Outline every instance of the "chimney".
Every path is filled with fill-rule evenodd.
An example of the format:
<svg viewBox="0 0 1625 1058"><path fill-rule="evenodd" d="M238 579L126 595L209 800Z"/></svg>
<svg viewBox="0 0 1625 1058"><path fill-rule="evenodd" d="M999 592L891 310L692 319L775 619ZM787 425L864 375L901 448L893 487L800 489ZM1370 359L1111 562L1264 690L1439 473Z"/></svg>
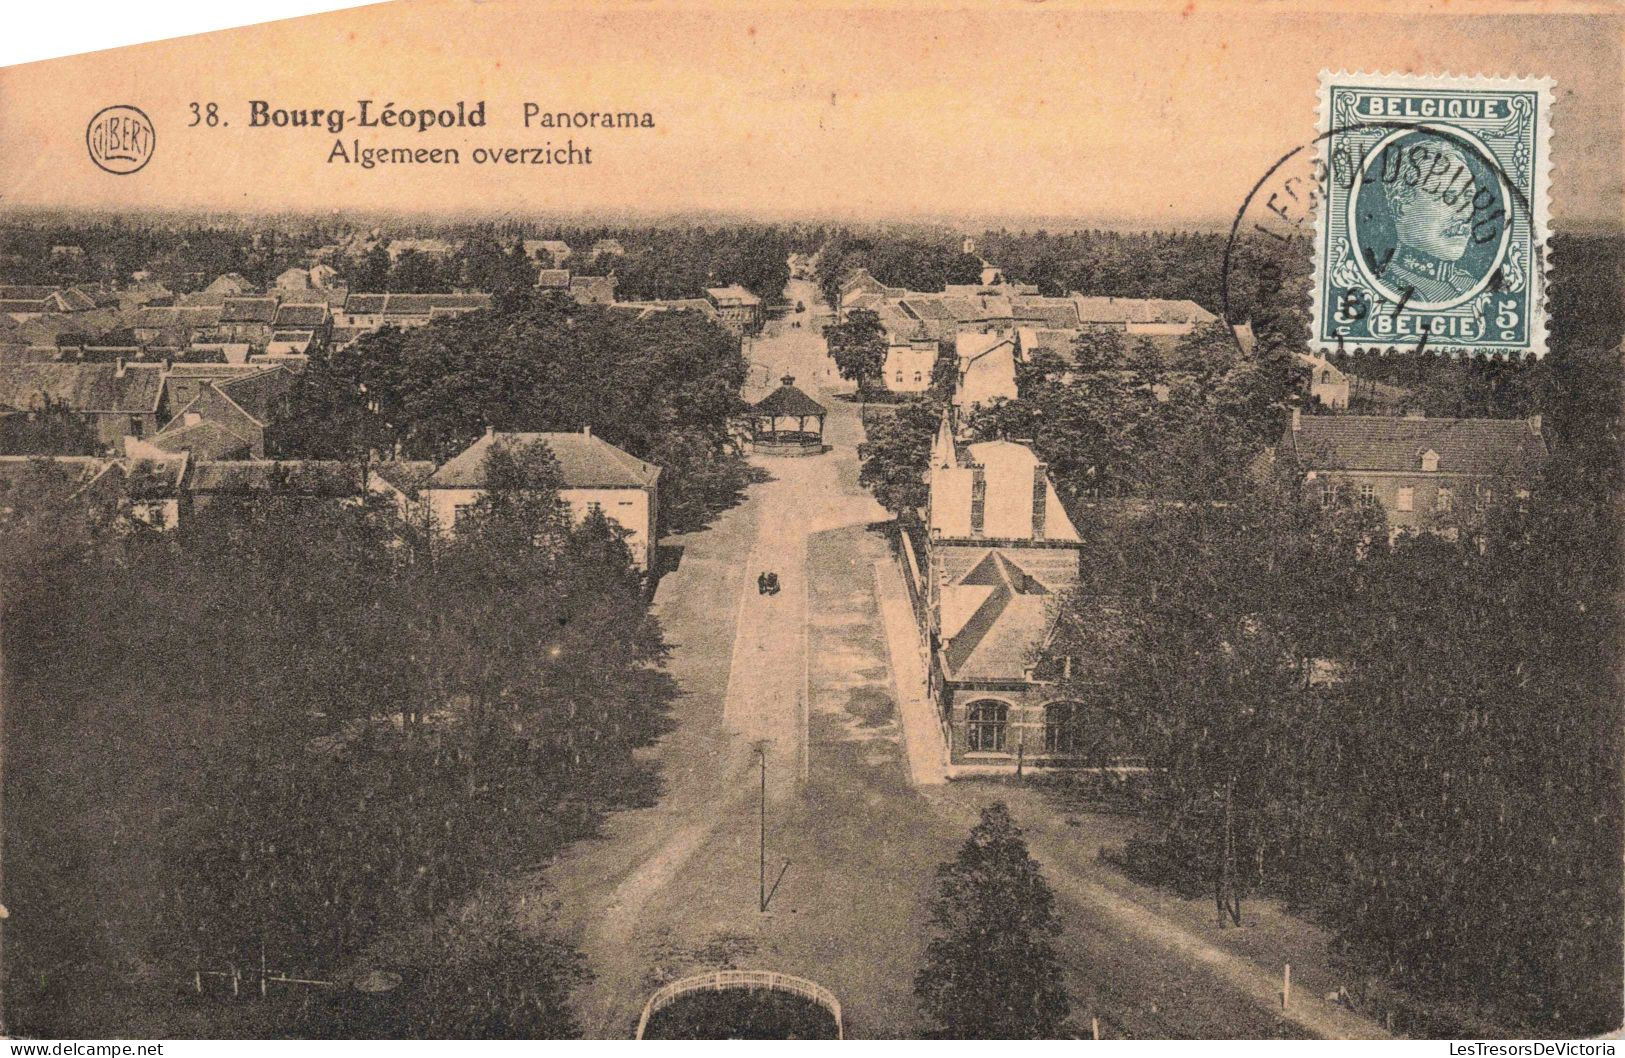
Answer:
<svg viewBox="0 0 1625 1058"><path fill-rule="evenodd" d="M125 376L126 365L123 357L118 357L115 362L116 364L116 377L121 378Z"/></svg>
<svg viewBox="0 0 1625 1058"><path fill-rule="evenodd" d="M1294 407L1291 413L1291 431L1298 432L1301 428L1301 409Z"/></svg>
<svg viewBox="0 0 1625 1058"><path fill-rule="evenodd" d="M1048 483L1046 463L1036 463L1033 469L1032 492L1032 538L1036 541L1045 540Z"/></svg>
<svg viewBox="0 0 1625 1058"><path fill-rule="evenodd" d="M485 437L489 438L494 437L494 426L488 423L485 430Z"/></svg>
<svg viewBox="0 0 1625 1058"><path fill-rule="evenodd" d="M1542 435L1543 420L1543 416L1537 413L1528 417L1529 429L1534 436L1538 437Z"/></svg>
<svg viewBox="0 0 1625 1058"><path fill-rule="evenodd" d="M970 520L970 529L972 537L980 537L984 534L985 522L986 484L984 468L978 466L973 470L972 481Z"/></svg>
<svg viewBox="0 0 1625 1058"><path fill-rule="evenodd" d="M587 437L591 437L592 433L590 425L584 425L582 428L582 434Z"/></svg>

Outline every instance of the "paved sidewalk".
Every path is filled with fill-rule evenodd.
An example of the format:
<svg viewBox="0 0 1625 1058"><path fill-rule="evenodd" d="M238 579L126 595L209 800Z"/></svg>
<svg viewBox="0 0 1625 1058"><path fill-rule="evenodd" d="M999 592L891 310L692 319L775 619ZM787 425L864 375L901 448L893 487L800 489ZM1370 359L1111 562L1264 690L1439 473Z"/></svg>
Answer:
<svg viewBox="0 0 1625 1058"><path fill-rule="evenodd" d="M899 716L903 725L911 779L915 786L940 785L947 780L947 749L934 706L928 695L926 671L918 633L902 576L894 561L887 559L875 563L876 597L884 628Z"/></svg>

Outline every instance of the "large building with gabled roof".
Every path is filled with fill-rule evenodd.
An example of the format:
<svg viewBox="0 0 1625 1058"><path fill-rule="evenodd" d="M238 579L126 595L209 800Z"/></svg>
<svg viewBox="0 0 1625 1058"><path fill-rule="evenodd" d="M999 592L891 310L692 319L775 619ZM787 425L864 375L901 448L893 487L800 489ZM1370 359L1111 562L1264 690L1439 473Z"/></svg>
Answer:
<svg viewBox="0 0 1625 1058"><path fill-rule="evenodd" d="M562 484L560 495L578 522L595 510L627 531L626 543L638 568L647 572L654 556L658 526L658 486L661 468L645 462L592 434L589 427L578 433L490 431L430 475L426 483L430 516L436 531L449 534L484 495L486 459L494 448L501 446L517 449L536 442L544 444L558 463Z"/></svg>
<svg viewBox="0 0 1625 1058"><path fill-rule="evenodd" d="M1357 415L1303 415L1297 409L1274 454L1289 457L1304 474L1309 500L1330 506L1344 499L1381 510L1392 532L1421 531L1474 516L1497 499L1526 493L1529 482L1549 455L1539 416L1523 419L1396 417Z"/></svg>
<svg viewBox="0 0 1625 1058"><path fill-rule="evenodd" d="M924 622L930 656L929 683L955 767L992 772L1014 771L1024 763L1072 763L1084 750L1087 713L1083 704L1062 699L1038 671L1038 655L1053 629L1063 597L1078 581L1080 536L1059 499L1044 464L1028 445L1005 440L960 445L945 413L933 446L928 472L929 497L926 515Z"/></svg>

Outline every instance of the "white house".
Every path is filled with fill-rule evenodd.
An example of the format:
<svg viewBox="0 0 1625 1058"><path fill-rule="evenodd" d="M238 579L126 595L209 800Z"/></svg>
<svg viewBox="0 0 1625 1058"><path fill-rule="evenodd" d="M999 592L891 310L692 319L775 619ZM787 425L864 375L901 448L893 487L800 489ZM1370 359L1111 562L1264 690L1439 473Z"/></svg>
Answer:
<svg viewBox="0 0 1625 1058"><path fill-rule="evenodd" d="M962 413L967 413L978 405L988 405L1001 398L1014 400L1017 396L1015 363L1016 341L1012 338L961 330L955 337L959 376L954 396L955 407Z"/></svg>
<svg viewBox="0 0 1625 1058"><path fill-rule="evenodd" d="M639 570L648 571L654 553L658 518L658 481L662 468L642 461L583 429L580 433L526 432L497 432L492 430L437 470L427 479L428 500L433 524L441 533L454 533L457 522L483 496L485 459L495 445L520 448L536 442L545 444L559 464L563 484L559 494L579 523L594 509L629 532L625 541Z"/></svg>
<svg viewBox="0 0 1625 1058"><path fill-rule="evenodd" d="M1326 407L1335 410L1347 410L1350 401L1351 389L1348 376L1324 358L1299 353L1298 361L1310 369L1310 396Z"/></svg>
<svg viewBox="0 0 1625 1058"><path fill-rule="evenodd" d="M900 339L894 336L888 347L882 377L884 387L891 392L916 393L924 392L930 387L938 352L938 343L931 339Z"/></svg>

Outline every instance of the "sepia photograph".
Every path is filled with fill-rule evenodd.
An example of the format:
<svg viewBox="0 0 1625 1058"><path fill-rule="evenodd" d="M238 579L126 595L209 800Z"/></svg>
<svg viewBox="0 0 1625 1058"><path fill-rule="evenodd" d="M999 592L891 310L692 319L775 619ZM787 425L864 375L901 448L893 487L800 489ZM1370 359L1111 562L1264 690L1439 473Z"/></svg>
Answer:
<svg viewBox="0 0 1625 1058"><path fill-rule="evenodd" d="M1625 367L1625 6L1601 0L1193 0L401 0L232 27L228 5L198 4L193 24L125 10L140 37L77 43L98 5L75 0L17 23L56 23L61 46L0 67L0 1029L7 1055L337 1054L338 1041L844 1041L1256 1041L1434 1042L1437 1055L1613 1056L1625 1022L1621 404Z"/></svg>

